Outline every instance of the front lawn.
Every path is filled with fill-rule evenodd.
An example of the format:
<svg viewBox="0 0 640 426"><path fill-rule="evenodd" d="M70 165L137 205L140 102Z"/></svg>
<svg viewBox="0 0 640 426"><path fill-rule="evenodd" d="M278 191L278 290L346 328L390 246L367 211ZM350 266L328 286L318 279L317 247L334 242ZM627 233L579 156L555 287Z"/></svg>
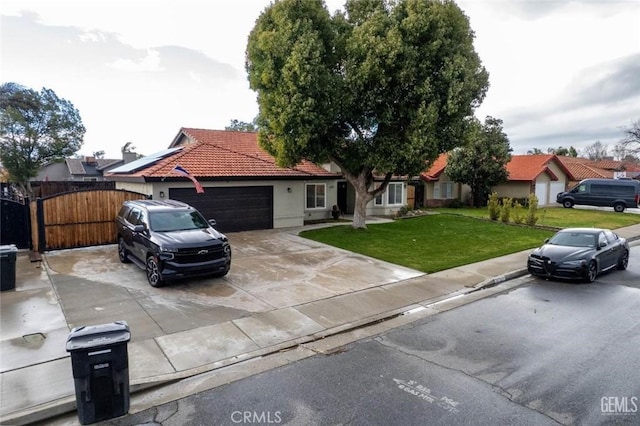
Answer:
<svg viewBox="0 0 640 426"><path fill-rule="evenodd" d="M381 224L372 224L365 230L357 230L348 225L343 225L300 232L302 237L428 273L435 272L536 247L555 232L550 230L511 225L449 214L433 214Z"/></svg>
<svg viewBox="0 0 640 426"><path fill-rule="evenodd" d="M560 228L575 227L596 227L610 229L614 229L640 223L640 215L629 213L616 213L612 211L607 211L575 208L567 209L560 207L552 207L550 208L540 208L538 212L539 219L537 225L547 226ZM436 212L475 217L489 219L488 209L486 208L442 208L432 209Z"/></svg>

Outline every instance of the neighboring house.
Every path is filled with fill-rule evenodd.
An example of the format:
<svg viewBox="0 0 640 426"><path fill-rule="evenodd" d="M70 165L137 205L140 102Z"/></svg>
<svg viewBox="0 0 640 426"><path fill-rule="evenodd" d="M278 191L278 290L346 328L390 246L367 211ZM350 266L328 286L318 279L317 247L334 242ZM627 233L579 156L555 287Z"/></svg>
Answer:
<svg viewBox="0 0 640 426"><path fill-rule="evenodd" d="M491 189L498 193L499 197L522 198L527 198L530 193L535 193L538 198L540 206L554 204L556 194L565 190L571 175L562 162L554 155L513 155L511 160L506 166L509 176L506 182ZM443 153L432 165L429 169L421 174L420 179L424 185L425 200L423 205L431 207L448 205L454 200L459 200L466 203L470 193L470 187L453 181L445 174L448 155Z"/></svg>
<svg viewBox="0 0 640 426"><path fill-rule="evenodd" d="M439 207L448 206L454 200L458 200L462 202L466 202L470 193L470 187L453 181L446 175L445 170L447 164L448 154L445 153L440 155L434 162L429 169L421 174L420 179L421 185L416 185L415 207L425 206L426 207ZM423 186L424 190L419 190L420 186Z"/></svg>
<svg viewBox="0 0 640 426"><path fill-rule="evenodd" d="M111 170L107 175L108 179L116 182L116 188L129 190L145 194L154 199L168 198L183 201L194 206L208 218L215 219L220 230L227 232L300 226L306 221L330 218L333 205L339 205L343 213L352 213L355 202L355 193L352 187L343 179L336 166L328 164L322 167L306 160L291 168L278 167L275 158L258 146L257 133L187 128L182 128L167 149ZM402 182L393 182L381 198L370 203L366 213L372 215L391 214L406 204L406 184ZM184 169L202 185L205 193L197 193L193 182L173 170L178 165Z"/></svg>
<svg viewBox="0 0 640 426"><path fill-rule="evenodd" d="M572 187L582 180L589 178L619 178L623 177L636 178L640 177L640 166L626 161L620 161L609 159L595 161L582 158L567 157L559 156L560 161L568 168L572 176L568 186Z"/></svg>
<svg viewBox="0 0 640 426"><path fill-rule="evenodd" d="M119 165L123 164L124 160L112 159L97 159L93 157L84 157L82 158L68 158L58 162L54 162L44 165L35 178L30 179L33 181L105 181L104 173L109 170Z"/></svg>
<svg viewBox="0 0 640 426"><path fill-rule="evenodd" d="M509 176L507 182L496 186L492 190L501 197L522 198L527 198L530 193L535 193L538 199L538 206L555 205L557 193L565 191L571 176L569 171L556 155L512 155L511 161L506 166Z"/></svg>
<svg viewBox="0 0 640 426"><path fill-rule="evenodd" d="M558 156L558 159L562 162L569 172L570 176L567 186L568 189L576 185L580 180L591 178L604 178L613 179L615 174L613 170L609 170L599 167L596 162L584 158L563 156Z"/></svg>

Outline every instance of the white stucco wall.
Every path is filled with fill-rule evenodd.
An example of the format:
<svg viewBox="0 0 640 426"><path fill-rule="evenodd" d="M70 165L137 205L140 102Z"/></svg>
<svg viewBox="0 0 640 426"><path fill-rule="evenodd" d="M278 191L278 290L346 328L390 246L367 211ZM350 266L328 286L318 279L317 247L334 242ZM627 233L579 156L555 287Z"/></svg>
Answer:
<svg viewBox="0 0 640 426"><path fill-rule="evenodd" d="M331 179L329 180L292 181L275 180L271 181L215 182L200 182L205 190L209 187L234 187L257 186L273 186L273 228L281 228L302 226L305 220L327 219L331 217L331 208L337 201L337 180ZM163 199L159 193L163 192L164 198L168 197L170 188L193 188L193 184L189 181L181 182L170 182L137 183L121 182L116 182L116 189L124 189L149 195L154 199ZM306 209L305 183L326 184L326 199L324 208Z"/></svg>

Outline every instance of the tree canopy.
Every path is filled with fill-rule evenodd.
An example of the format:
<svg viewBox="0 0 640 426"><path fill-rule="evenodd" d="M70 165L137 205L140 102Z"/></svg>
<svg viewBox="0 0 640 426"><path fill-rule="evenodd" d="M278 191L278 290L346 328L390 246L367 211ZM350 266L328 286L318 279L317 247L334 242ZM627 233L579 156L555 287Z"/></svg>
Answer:
<svg viewBox="0 0 640 426"><path fill-rule="evenodd" d="M426 163L461 143L468 118L484 98L488 85L488 75L473 47L473 34L468 19L453 1L398 0L347 0L344 13L340 11L331 16L321 0L282 0L273 3L262 12L249 36L246 63L250 87L257 92L259 111L257 119L259 142L283 166L292 166L305 159L320 163L332 161L339 166L344 176L355 187L356 197L353 227L365 227L366 204L385 189L392 176L416 175L424 170ZM375 175L384 176L382 184L374 186Z"/></svg>
<svg viewBox="0 0 640 426"><path fill-rule="evenodd" d="M28 194L32 193L29 180L36 176L41 167L49 162L59 160L72 155L82 146L85 130L78 111L71 102L58 97L52 89L43 88L40 92L12 83L4 83L0 89L0 160L9 173L10 179L21 187Z"/></svg>
<svg viewBox="0 0 640 426"><path fill-rule="evenodd" d="M450 179L471 186L472 204L477 207L485 205L492 187L507 181L508 177L506 165L511 159L511 149L507 135L503 132L502 120L491 117L486 117L484 124L474 119L466 134L466 145L453 150L449 155L445 172Z"/></svg>
<svg viewBox="0 0 640 426"><path fill-rule="evenodd" d="M578 151L572 145L568 148L561 146L557 148L551 147L547 148L547 154L554 154L559 156L578 157ZM544 155L544 153L541 149L537 148L532 149L527 151L527 155Z"/></svg>
<svg viewBox="0 0 640 426"><path fill-rule="evenodd" d="M225 126L225 130L229 131L252 132L257 131L257 126L255 120L251 123L240 121L236 119L232 119L229 126Z"/></svg>

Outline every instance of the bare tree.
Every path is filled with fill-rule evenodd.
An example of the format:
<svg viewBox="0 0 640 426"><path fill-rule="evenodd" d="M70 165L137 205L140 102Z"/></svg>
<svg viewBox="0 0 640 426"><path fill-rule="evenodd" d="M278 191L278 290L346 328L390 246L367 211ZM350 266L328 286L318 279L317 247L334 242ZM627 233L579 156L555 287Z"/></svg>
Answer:
<svg viewBox="0 0 640 426"><path fill-rule="evenodd" d="M585 147L583 151L583 155L587 157L588 159L598 161L596 160L601 160L606 158L608 154L607 153L608 149L607 145L603 144L598 140L592 144Z"/></svg>
<svg viewBox="0 0 640 426"><path fill-rule="evenodd" d="M624 154L623 157L631 155L637 158L640 156L640 119L632 123L628 128L624 129L624 138L616 144L616 148Z"/></svg>

